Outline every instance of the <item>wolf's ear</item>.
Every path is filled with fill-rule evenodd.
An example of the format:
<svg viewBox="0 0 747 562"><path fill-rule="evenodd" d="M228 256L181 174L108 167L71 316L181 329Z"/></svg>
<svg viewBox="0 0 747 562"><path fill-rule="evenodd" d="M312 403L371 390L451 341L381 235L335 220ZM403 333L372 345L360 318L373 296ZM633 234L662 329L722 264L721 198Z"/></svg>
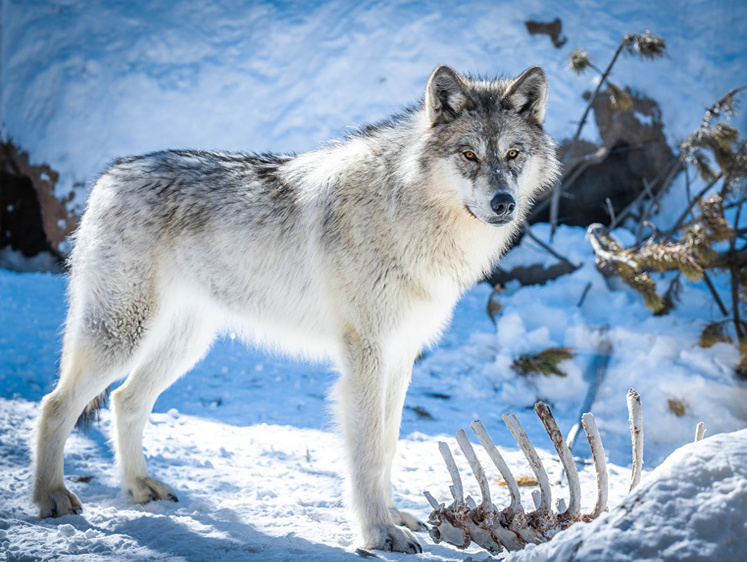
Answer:
<svg viewBox="0 0 747 562"><path fill-rule="evenodd" d="M548 97L548 89L546 76L544 70L538 66L532 66L510 84L503 98L503 104L514 110L532 124L541 126L544 120Z"/></svg>
<svg viewBox="0 0 747 562"><path fill-rule="evenodd" d="M425 99L425 106L426 114L431 124L435 125L451 122L461 113L470 100L465 84L453 69L444 64L434 70L427 83Z"/></svg>

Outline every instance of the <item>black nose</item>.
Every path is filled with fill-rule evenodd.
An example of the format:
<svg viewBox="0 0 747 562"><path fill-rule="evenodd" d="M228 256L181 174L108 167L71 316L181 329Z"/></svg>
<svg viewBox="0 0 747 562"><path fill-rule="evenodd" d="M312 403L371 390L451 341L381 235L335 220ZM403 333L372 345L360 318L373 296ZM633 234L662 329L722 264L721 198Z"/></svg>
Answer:
<svg viewBox="0 0 747 562"><path fill-rule="evenodd" d="M490 204L493 211L498 217L506 218L512 214L516 207L515 200L508 192L503 191L496 194L491 201Z"/></svg>

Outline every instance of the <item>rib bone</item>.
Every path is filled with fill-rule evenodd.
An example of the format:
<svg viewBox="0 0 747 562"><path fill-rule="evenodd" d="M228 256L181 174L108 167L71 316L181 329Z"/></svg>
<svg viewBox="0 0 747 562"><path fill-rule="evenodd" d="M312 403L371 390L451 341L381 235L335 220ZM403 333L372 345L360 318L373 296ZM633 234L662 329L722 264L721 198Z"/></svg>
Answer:
<svg viewBox="0 0 747 562"><path fill-rule="evenodd" d="M547 474L537 453L515 415L503 416L504 421L524 454L539 483L540 492L534 492L536 511L525 514L517 482L481 421L477 420L471 424L476 436L506 482L511 498L510 506L500 511L493 504L487 476L464 430L458 430L456 440L470 466L479 486L482 499L478 506L468 497L465 503L462 481L452 451L446 443L439 442L439 449L446 464L453 484L450 488L454 501L449 507L437 502L429 492L424 493L433 510L428 521L431 525L430 534L436 543L444 541L460 548L466 548L473 542L493 553L499 553L504 548L510 551L519 550L527 544L544 542L579 519L589 522L605 510L607 495L607 473L603 447L592 414L585 414L582 419L594 459L594 464L597 474L598 493L596 506L590 514L580 517L580 488L577 471L569 449L549 408L539 402L535 408L558 453L569 480L569 499L567 509L557 516L551 511L551 490Z"/></svg>
<svg viewBox="0 0 747 562"><path fill-rule="evenodd" d="M580 503L580 484L577 470L570 451L556 422L548 406L541 402L535 403L535 411L542 422L557 452L567 476L569 487L569 501L567 509L558 516L560 520L571 523L576 521L579 517Z"/></svg>
<svg viewBox="0 0 747 562"><path fill-rule="evenodd" d="M489 456L498 469L506 484L511 497L511 505L501 512L501 524L515 534L519 539L516 545L509 543L508 536L500 540L508 550L517 550L527 543L539 543L544 541L544 537L528 526L526 516L521 501L520 491L514 477L481 421L477 420L472 423L471 427Z"/></svg>
<svg viewBox="0 0 747 562"><path fill-rule="evenodd" d="M503 415L503 419L526 458L537 479L540 489L540 503L535 513L543 521L549 521L552 515L551 508L551 490L547 474L536 451L525 432L518 419L514 414Z"/></svg>
<svg viewBox="0 0 747 562"><path fill-rule="evenodd" d="M630 490L634 489L640 481L643 461L643 439L642 412L640 395L632 388L628 391L627 398L631 434L633 457L633 465L630 486Z"/></svg>
<svg viewBox="0 0 747 562"><path fill-rule="evenodd" d="M703 422L699 422L696 428L696 432L694 441L696 442L700 441L704 438L705 434L705 429L704 424Z"/></svg>
<svg viewBox="0 0 747 562"><path fill-rule="evenodd" d="M597 518L606 508L608 492L608 475L604 450L594 416L588 412L582 415L582 424L587 437L594 461L597 478L597 486L598 490L597 499L594 509L590 514L583 516L584 521L589 521Z"/></svg>
<svg viewBox="0 0 747 562"><path fill-rule="evenodd" d="M492 507L491 496L487 480L484 471L464 430L461 429L456 432L456 439L466 458L478 482L482 498L482 505Z"/></svg>
<svg viewBox="0 0 747 562"><path fill-rule="evenodd" d="M461 479L449 446L444 442L439 442L438 444L439 450L444 460L453 483L450 490L455 501L456 505L462 505L464 501L463 489Z"/></svg>
<svg viewBox="0 0 747 562"><path fill-rule="evenodd" d="M480 419L471 423L471 427L483 447L499 471L507 486L511 497L511 503L509 508L513 514L523 514L524 511L521 502L520 492L514 476L510 471L505 461L496 447Z"/></svg>
<svg viewBox="0 0 747 562"><path fill-rule="evenodd" d="M569 485L568 509L564 509L564 500L558 502L561 513L556 515L551 512L550 486L545 469L516 416L506 414L503 418L536 475L540 490L532 493L537 510L525 515L516 481L481 421L470 424L478 439L506 482L511 498L511 506L499 511L492 502L487 476L464 430L457 431L456 439L467 460L478 483L483 499L478 506L468 497L465 505L463 488L456 463L448 445L440 441L439 449L447 465L453 484L450 488L455 501L448 507L438 503L429 492L424 492L433 510L429 519L431 536L436 543L444 541L459 548L466 548L473 542L493 553L498 553L504 548L510 551L519 550L529 543L545 542L578 520L589 522L605 511L608 497L608 475L604 450L594 417L589 413L584 413L581 420L592 453L597 480L597 500L593 511L587 515L579 516L580 485L576 468L569 449L549 408L538 402L535 409L555 447L568 477ZM642 416L640 396L631 388L627 397L631 428L633 459L631 488L638 484L641 476L643 444ZM704 430L701 422L696 432L696 441L702 439Z"/></svg>

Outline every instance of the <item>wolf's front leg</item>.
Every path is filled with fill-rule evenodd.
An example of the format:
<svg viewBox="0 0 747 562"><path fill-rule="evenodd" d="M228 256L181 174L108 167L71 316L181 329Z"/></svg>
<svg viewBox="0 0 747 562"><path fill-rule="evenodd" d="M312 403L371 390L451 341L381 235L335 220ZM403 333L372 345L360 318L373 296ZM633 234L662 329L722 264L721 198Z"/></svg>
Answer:
<svg viewBox="0 0 747 562"><path fill-rule="evenodd" d="M349 504L360 527L365 548L413 553L423 552L415 536L409 530L396 525L387 501L389 466L386 442L386 368L384 354L378 343L354 333L348 333L345 342L346 355L342 378L338 388L338 399L341 412L349 466L347 477Z"/></svg>
<svg viewBox="0 0 747 562"><path fill-rule="evenodd" d="M395 456L406 393L410 382L415 354L405 356L401 360L391 362L387 372L384 426L386 461L386 475L384 480L386 500L395 523L396 524L405 526L414 531L426 531L428 526L410 513L397 509L394 503L391 482L391 467Z"/></svg>

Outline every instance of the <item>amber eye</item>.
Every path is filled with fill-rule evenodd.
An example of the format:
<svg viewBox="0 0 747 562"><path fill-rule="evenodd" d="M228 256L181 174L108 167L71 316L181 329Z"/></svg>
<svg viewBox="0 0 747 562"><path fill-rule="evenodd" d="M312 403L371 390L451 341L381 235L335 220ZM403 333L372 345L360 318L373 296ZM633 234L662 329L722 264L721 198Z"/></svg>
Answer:
<svg viewBox="0 0 747 562"><path fill-rule="evenodd" d="M473 151L466 151L462 153L464 157L465 158L470 161L477 161L477 157Z"/></svg>
<svg viewBox="0 0 747 562"><path fill-rule="evenodd" d="M514 149L510 150L509 150L507 154L507 158L510 160L514 159L519 155L519 151Z"/></svg>

